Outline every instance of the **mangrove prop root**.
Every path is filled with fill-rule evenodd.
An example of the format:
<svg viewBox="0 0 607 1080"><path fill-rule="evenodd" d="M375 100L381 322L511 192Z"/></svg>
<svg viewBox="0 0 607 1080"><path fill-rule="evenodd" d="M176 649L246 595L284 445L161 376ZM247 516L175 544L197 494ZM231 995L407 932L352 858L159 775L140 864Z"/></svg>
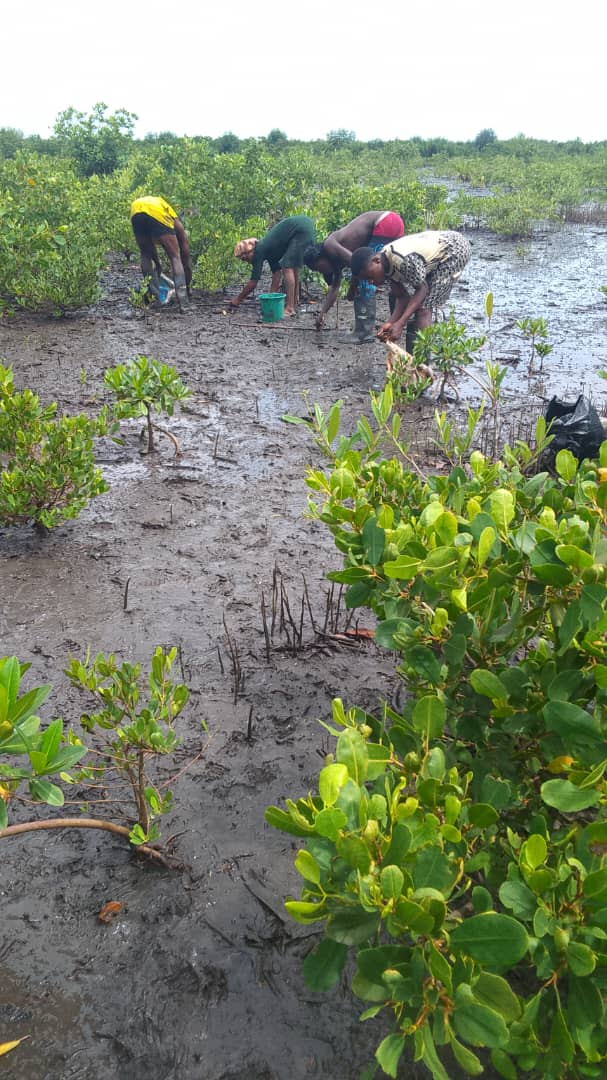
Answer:
<svg viewBox="0 0 607 1080"><path fill-rule="evenodd" d="M88 818L59 818L42 821L28 822L8 826L0 830L0 839L28 832L53 829L84 828L104 830L120 836L129 841L129 828L102 819ZM157 861L170 869L181 869L183 864L177 864L160 851L146 844L132 845L133 850Z"/></svg>

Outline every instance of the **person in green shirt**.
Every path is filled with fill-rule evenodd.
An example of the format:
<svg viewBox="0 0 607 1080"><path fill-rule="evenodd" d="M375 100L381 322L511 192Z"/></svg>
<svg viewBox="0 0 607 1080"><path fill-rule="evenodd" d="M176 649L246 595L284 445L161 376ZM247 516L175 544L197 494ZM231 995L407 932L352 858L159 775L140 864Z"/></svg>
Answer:
<svg viewBox="0 0 607 1080"><path fill-rule="evenodd" d="M272 227L261 240L254 238L239 241L234 250L234 256L251 264L252 270L250 279L238 295L231 302L232 308L237 308L255 289L262 275L263 265L267 260L272 272L271 291L277 292L282 274L286 296L284 316L296 315L296 300L299 289L299 270L303 265L303 252L314 240L314 225L311 219L304 215L296 215L282 220Z"/></svg>

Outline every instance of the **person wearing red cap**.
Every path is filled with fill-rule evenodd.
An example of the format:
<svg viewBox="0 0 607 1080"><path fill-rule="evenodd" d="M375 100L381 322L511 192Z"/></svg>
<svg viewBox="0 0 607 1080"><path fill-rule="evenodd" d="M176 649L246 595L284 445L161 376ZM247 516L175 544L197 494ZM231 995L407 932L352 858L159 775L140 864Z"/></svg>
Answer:
<svg viewBox="0 0 607 1080"><path fill-rule="evenodd" d="M351 266L352 253L358 248L363 247L379 250L388 243L403 236L405 232L404 222L398 214L392 211L383 210L362 213L340 229L333 232L319 245L311 245L304 254L304 261L309 268L322 274L329 288L316 319L316 328L321 330L327 313L337 299L344 269ZM350 343L357 344L372 340L376 308L376 288L371 284L353 279L346 298L354 301L355 325L354 332L345 339Z"/></svg>

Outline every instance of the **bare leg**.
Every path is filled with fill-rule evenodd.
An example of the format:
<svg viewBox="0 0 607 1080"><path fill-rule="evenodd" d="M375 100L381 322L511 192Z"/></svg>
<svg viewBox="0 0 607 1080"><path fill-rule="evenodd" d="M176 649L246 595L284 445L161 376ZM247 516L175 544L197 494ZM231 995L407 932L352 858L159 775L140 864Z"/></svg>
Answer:
<svg viewBox="0 0 607 1080"><path fill-rule="evenodd" d="M295 300L296 278L296 271L292 268L283 268L283 278L286 295L285 310L285 315L293 315L296 313Z"/></svg>
<svg viewBox="0 0 607 1080"><path fill-rule="evenodd" d="M164 249L170 260L172 268L173 278L176 289L180 287L185 287L185 273L179 247L178 241L176 236L172 234L165 234L158 238L158 241Z"/></svg>
<svg viewBox="0 0 607 1080"><path fill-rule="evenodd" d="M144 277L153 276L154 268L159 275L161 271L160 264L154 243L150 238L146 238L140 237L137 241L140 251L140 262L142 273Z"/></svg>
<svg viewBox="0 0 607 1080"><path fill-rule="evenodd" d="M276 292L279 291L281 280L281 271L277 271L272 274L271 283L270 287L272 292Z"/></svg>
<svg viewBox="0 0 607 1080"><path fill-rule="evenodd" d="M173 234L163 234L158 240L166 252L171 262L173 277L177 299L181 311L189 307L189 303L186 286L186 277L178 241L177 236Z"/></svg>

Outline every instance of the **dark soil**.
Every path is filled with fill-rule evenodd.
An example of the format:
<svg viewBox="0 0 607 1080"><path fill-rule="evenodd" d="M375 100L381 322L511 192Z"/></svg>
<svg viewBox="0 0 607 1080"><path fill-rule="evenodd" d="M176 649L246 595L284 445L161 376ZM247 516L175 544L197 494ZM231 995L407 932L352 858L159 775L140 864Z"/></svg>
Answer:
<svg viewBox="0 0 607 1080"><path fill-rule="evenodd" d="M192 312L182 317L172 309L134 313L124 298L140 279L135 265L108 272L103 301L94 309L59 320L19 315L0 324L0 353L13 368L18 387L29 386L67 412L95 411L105 398L102 376L108 366L143 353L174 365L194 395L170 424L185 452L179 460L165 438L154 456L142 456L138 423L123 425L124 445L104 441L99 455L111 489L76 520L41 538L28 529L0 531L2 566L1 652L32 663L28 685L51 681L55 689L43 718L60 715L73 722L84 705L61 674L70 657L109 650L146 664L156 644L178 645L191 700L177 725L183 742L174 771L204 751L174 784L175 809L163 824L164 837L175 836L175 854L192 869L180 873L148 865L106 833L73 830L15 837L1 842L0 1042L30 1035L1 1065L7 1080L333 1080L355 1080L382 1035L375 1026L359 1024L360 1004L344 985L327 996L312 994L302 984L301 961L316 939L314 928L294 924L282 909L285 896L298 894L300 880L292 866L298 843L264 825L264 808L313 789L330 743L317 719L328 717L333 696L372 709L399 694L393 659L368 642L346 643L330 636L345 627L343 604L323 576L340 563L324 525L306 520L305 468L318 454L303 430L281 422L283 412L305 413L302 390L325 407L342 397L347 427L368 409L368 390L384 384L384 347L375 343L356 348L338 343L336 329L314 332L311 305L294 320L261 326L255 301L228 318L225 297L195 295ZM587 261L605 265L606 236L596 228L581 227L541 238L517 256L513 245L475 234L473 262L452 297L456 313L475 333L483 331L484 292L495 292L496 358L509 361L513 378L506 383L506 411L521 432L553 392L578 394L583 385L602 407L607 305L597 287L605 282ZM555 349L540 380L527 378L525 347L510 324L523 316L547 317ZM405 409L420 460L434 464L431 419L435 403L425 399ZM297 651L277 616L268 661L261 614L261 595L271 609L273 589L288 624L284 595L304 643ZM107 926L96 917L108 900L125 905ZM343 303L338 314L343 329L349 329L352 308ZM235 680L230 642L242 674Z"/></svg>

